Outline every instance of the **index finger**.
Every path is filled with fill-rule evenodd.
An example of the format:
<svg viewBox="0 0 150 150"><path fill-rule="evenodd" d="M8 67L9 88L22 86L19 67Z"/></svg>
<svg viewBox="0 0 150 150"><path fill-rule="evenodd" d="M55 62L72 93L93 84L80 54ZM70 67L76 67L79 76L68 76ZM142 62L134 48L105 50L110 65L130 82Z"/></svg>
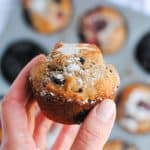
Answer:
<svg viewBox="0 0 150 150"><path fill-rule="evenodd" d="M76 138L72 146L71 150L83 150L81 149L88 150L92 150L90 149L97 150L102 150L104 145L110 134L115 118L116 112L115 103L111 100L105 100L93 108L87 117L82 125Z"/></svg>

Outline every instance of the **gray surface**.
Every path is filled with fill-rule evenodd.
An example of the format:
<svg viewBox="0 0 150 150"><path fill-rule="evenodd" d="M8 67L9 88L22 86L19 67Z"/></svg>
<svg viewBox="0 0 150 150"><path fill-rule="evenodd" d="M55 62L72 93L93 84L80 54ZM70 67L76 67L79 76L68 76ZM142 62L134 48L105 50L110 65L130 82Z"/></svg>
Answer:
<svg viewBox="0 0 150 150"><path fill-rule="evenodd" d="M72 42L79 42L77 32L79 16L85 12L88 8L92 8L100 4L112 5L110 6L114 7L118 7L109 3L109 4L105 1L94 0L90 3L87 3L87 0L78 1L80 0L74 0L74 13L71 24L66 29L59 33L47 36L41 35L37 33L25 24L24 18L22 17L21 4L21 0L15 0L14 6L12 14L14 14L10 18L8 25L2 37L0 37L1 42L0 47L0 55L2 54L8 44L14 41L21 39L31 39L37 42L43 46L49 51L57 41ZM124 46L119 52L114 55L109 56L105 56L105 60L109 63L114 64L119 71L121 79L121 88L128 84L132 82L138 81L150 83L150 75L146 74L138 65L135 61L134 56L134 49L137 43L142 36L148 31L150 31L150 22L149 18L140 14L124 8L118 8L122 13L124 15L128 25L128 37ZM129 134L120 128L116 122L114 127L110 138L119 138L124 139L128 141L137 145L140 150L148 150L150 146L150 134L142 135L137 135ZM2 76L0 70L0 94L5 94L8 90L9 86ZM52 143L51 139L54 135L54 133L50 135L49 142Z"/></svg>

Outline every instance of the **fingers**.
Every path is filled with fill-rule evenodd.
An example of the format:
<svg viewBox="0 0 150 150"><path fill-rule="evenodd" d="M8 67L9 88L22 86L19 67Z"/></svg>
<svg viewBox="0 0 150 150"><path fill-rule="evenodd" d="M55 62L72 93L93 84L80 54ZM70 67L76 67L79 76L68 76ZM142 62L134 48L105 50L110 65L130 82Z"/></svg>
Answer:
<svg viewBox="0 0 150 150"><path fill-rule="evenodd" d="M45 56L42 55L38 56L29 63L21 72L17 78L14 82L9 91L7 95L3 98L2 107L2 119L3 135L4 137L8 137L13 140L20 137L21 136L26 136L23 134L28 133L28 125L27 116L25 108L25 101L27 97L28 93L27 92L27 84L29 72L32 66L34 66L37 62L41 61L44 57ZM19 140L21 139L17 139Z"/></svg>
<svg viewBox="0 0 150 150"><path fill-rule="evenodd" d="M37 117L35 123L35 127L33 137L37 146L40 150L45 150L47 139L47 134L49 130L52 125L52 121L48 119L40 112Z"/></svg>
<svg viewBox="0 0 150 150"><path fill-rule="evenodd" d="M27 120L26 112L25 109L19 109L19 110L18 112L18 108L21 108L22 107L20 103L18 103L12 99L9 101L4 101L2 102L1 115L3 134L4 132L3 137L3 138L6 137L12 138L12 139L18 136L18 134L21 134L28 131Z"/></svg>
<svg viewBox="0 0 150 150"><path fill-rule="evenodd" d="M30 99L30 101L28 101L26 105L26 109L28 120L28 127L31 134L32 136L34 131L35 125L35 119L37 115L39 112L39 108L36 100L34 99Z"/></svg>
<svg viewBox="0 0 150 150"><path fill-rule="evenodd" d="M52 148L52 150L69 150L76 136L80 126L78 125L71 125L73 126L69 125L65 125L62 129Z"/></svg>
<svg viewBox="0 0 150 150"><path fill-rule="evenodd" d="M26 100L28 93L31 93L28 90L28 82L29 72L33 66L44 59L45 57L44 55L40 55L38 56L33 59L32 60L32 61L28 63L20 73L10 88L10 89L7 95L7 99L12 99L12 98L18 101L22 102L22 99L24 103L25 99L24 101L25 98Z"/></svg>
<svg viewBox="0 0 150 150"><path fill-rule="evenodd" d="M104 100L104 101L97 105L90 113L85 120L77 136L75 141L72 146L71 150L92 150L102 150L105 143L108 138L112 128L115 118L116 113L115 104L112 100Z"/></svg>
<svg viewBox="0 0 150 150"><path fill-rule="evenodd" d="M19 105L22 105L16 101L11 100L13 101L3 101L2 106L1 119L2 117L2 133L3 137L2 138L1 149L13 149L11 150L17 149L20 147L22 147L22 150L25 149L35 149L35 145L33 140L31 136L28 134L28 130L26 114L25 110L23 109L19 111L15 108L20 107Z"/></svg>

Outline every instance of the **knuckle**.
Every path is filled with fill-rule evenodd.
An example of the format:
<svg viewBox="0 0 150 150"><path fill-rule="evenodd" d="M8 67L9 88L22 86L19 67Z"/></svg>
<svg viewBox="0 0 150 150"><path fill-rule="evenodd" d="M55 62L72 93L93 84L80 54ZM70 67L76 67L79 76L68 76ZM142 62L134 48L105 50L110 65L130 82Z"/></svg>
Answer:
<svg viewBox="0 0 150 150"><path fill-rule="evenodd" d="M82 130L83 137L86 139L86 138L91 139L98 139L99 138L98 134L99 133L94 130L94 129L87 127L83 127Z"/></svg>

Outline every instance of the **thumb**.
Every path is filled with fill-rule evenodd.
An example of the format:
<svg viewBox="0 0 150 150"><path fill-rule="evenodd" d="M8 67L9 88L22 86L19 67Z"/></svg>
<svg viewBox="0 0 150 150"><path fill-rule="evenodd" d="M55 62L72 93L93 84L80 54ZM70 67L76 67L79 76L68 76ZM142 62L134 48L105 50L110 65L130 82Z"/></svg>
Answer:
<svg viewBox="0 0 150 150"><path fill-rule="evenodd" d="M72 146L71 150L92 150L90 149L98 150L102 150L104 145L108 138L110 134L115 118L116 114L116 110L115 103L111 100L104 100L93 109L89 114L85 120L77 136L75 141Z"/></svg>

